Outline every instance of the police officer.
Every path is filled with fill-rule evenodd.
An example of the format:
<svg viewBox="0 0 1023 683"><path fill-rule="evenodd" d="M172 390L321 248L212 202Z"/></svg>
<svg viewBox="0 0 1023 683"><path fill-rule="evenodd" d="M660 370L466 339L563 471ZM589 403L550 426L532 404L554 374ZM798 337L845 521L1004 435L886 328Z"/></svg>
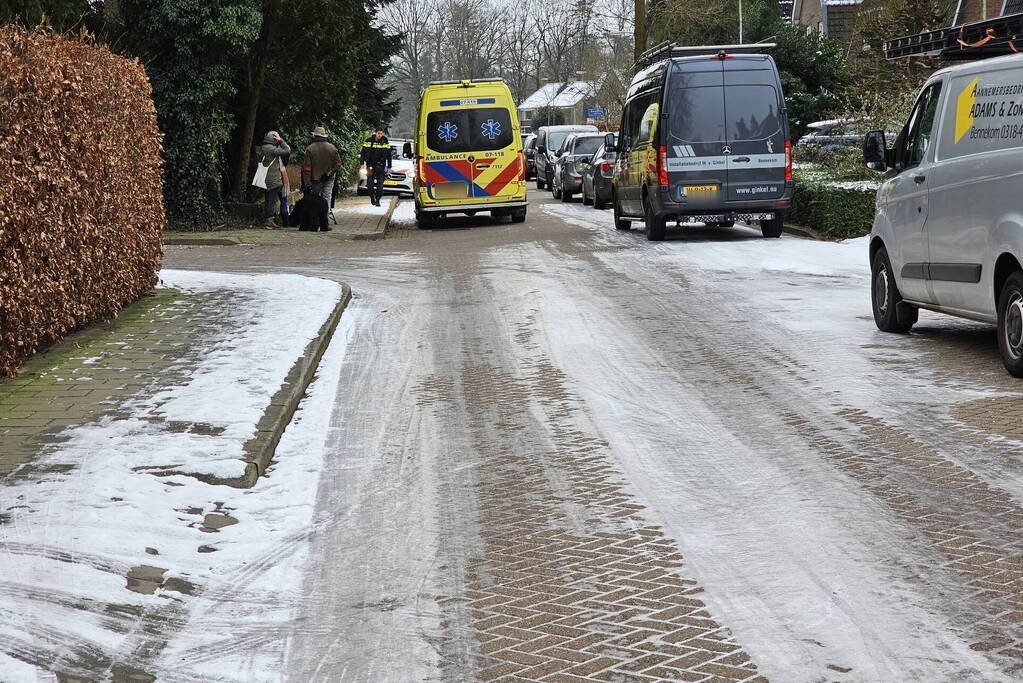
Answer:
<svg viewBox="0 0 1023 683"><path fill-rule="evenodd" d="M383 129L378 127L375 131L363 144L360 156L360 161L367 171L367 184L373 205L380 206L383 189L384 180L388 171L391 167L391 148Z"/></svg>

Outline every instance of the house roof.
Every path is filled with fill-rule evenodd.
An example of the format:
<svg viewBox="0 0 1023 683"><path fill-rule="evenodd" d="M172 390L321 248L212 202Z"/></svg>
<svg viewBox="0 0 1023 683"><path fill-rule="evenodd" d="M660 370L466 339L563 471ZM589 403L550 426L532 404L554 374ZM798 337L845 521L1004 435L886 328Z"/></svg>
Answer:
<svg viewBox="0 0 1023 683"><path fill-rule="evenodd" d="M594 83L582 81L568 83L548 83L522 101L517 108L524 110L533 110L545 107L566 108L573 107L583 100L594 95L596 88Z"/></svg>
<svg viewBox="0 0 1023 683"><path fill-rule="evenodd" d="M519 105L519 109L535 109L547 106L554 100L557 94L563 87L565 83L548 83L522 101Z"/></svg>

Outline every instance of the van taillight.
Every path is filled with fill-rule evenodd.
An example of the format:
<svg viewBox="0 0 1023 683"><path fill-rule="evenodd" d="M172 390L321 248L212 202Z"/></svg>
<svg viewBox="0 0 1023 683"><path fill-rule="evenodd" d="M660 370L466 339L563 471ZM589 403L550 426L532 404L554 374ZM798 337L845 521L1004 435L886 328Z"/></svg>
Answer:
<svg viewBox="0 0 1023 683"><path fill-rule="evenodd" d="M658 147L658 168L659 184L663 186L669 185L669 180L666 165L666 159L667 153L666 146L663 145Z"/></svg>
<svg viewBox="0 0 1023 683"><path fill-rule="evenodd" d="M418 180L421 185L426 185L424 162L424 158L420 155L417 159L417 174Z"/></svg>
<svg viewBox="0 0 1023 683"><path fill-rule="evenodd" d="M524 181L526 177L526 169L525 154L521 150L518 154L519 169L518 180Z"/></svg>
<svg viewBox="0 0 1023 683"><path fill-rule="evenodd" d="M791 141L785 141L785 154L786 158L785 171L785 181L792 181L793 159L793 154L792 152Z"/></svg>

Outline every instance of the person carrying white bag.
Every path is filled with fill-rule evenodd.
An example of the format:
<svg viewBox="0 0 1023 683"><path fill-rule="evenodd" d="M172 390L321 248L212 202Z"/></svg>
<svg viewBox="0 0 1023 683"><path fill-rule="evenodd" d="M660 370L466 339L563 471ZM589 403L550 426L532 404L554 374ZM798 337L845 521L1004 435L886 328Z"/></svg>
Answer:
<svg viewBox="0 0 1023 683"><path fill-rule="evenodd" d="M265 206L263 214L263 224L268 230L277 228L274 218L276 213L281 188L285 184L282 175L281 158L290 154L291 148L276 131L270 131L266 135L262 144L256 150L257 169L252 182L253 186L259 187L265 191Z"/></svg>

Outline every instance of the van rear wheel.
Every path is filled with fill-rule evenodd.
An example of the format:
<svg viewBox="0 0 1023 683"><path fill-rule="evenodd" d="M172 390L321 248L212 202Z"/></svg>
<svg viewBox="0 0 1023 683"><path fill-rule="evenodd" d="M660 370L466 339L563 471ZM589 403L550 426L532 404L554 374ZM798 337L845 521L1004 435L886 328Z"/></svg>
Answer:
<svg viewBox="0 0 1023 683"><path fill-rule="evenodd" d="M666 232L666 218L662 216L658 217L654 213L652 204L648 198L644 203L645 213L645 219L647 231L647 237L648 241L664 241Z"/></svg>
<svg viewBox="0 0 1023 683"><path fill-rule="evenodd" d="M527 212L527 207L518 207L511 210L510 214L512 223L521 223L526 220Z"/></svg>
<svg viewBox="0 0 1023 683"><path fill-rule="evenodd" d="M763 236L767 238L777 238L781 236L783 231L783 216L779 211L774 219L760 221L760 226Z"/></svg>
<svg viewBox="0 0 1023 683"><path fill-rule="evenodd" d="M874 255L871 262L872 281L871 288L873 313L876 325L881 331L896 333L907 333L917 321L919 312L916 307L904 302L895 281L889 257L885 248L881 247Z"/></svg>
<svg viewBox="0 0 1023 683"><path fill-rule="evenodd" d="M1013 377L1023 377L1023 271L1017 271L1010 275L1003 286L999 297L998 316L998 335L999 349L1006 369Z"/></svg>
<svg viewBox="0 0 1023 683"><path fill-rule="evenodd" d="M619 204L616 195L612 195L613 213L613 220L616 230L631 230L631 222L627 220L622 220Z"/></svg>

